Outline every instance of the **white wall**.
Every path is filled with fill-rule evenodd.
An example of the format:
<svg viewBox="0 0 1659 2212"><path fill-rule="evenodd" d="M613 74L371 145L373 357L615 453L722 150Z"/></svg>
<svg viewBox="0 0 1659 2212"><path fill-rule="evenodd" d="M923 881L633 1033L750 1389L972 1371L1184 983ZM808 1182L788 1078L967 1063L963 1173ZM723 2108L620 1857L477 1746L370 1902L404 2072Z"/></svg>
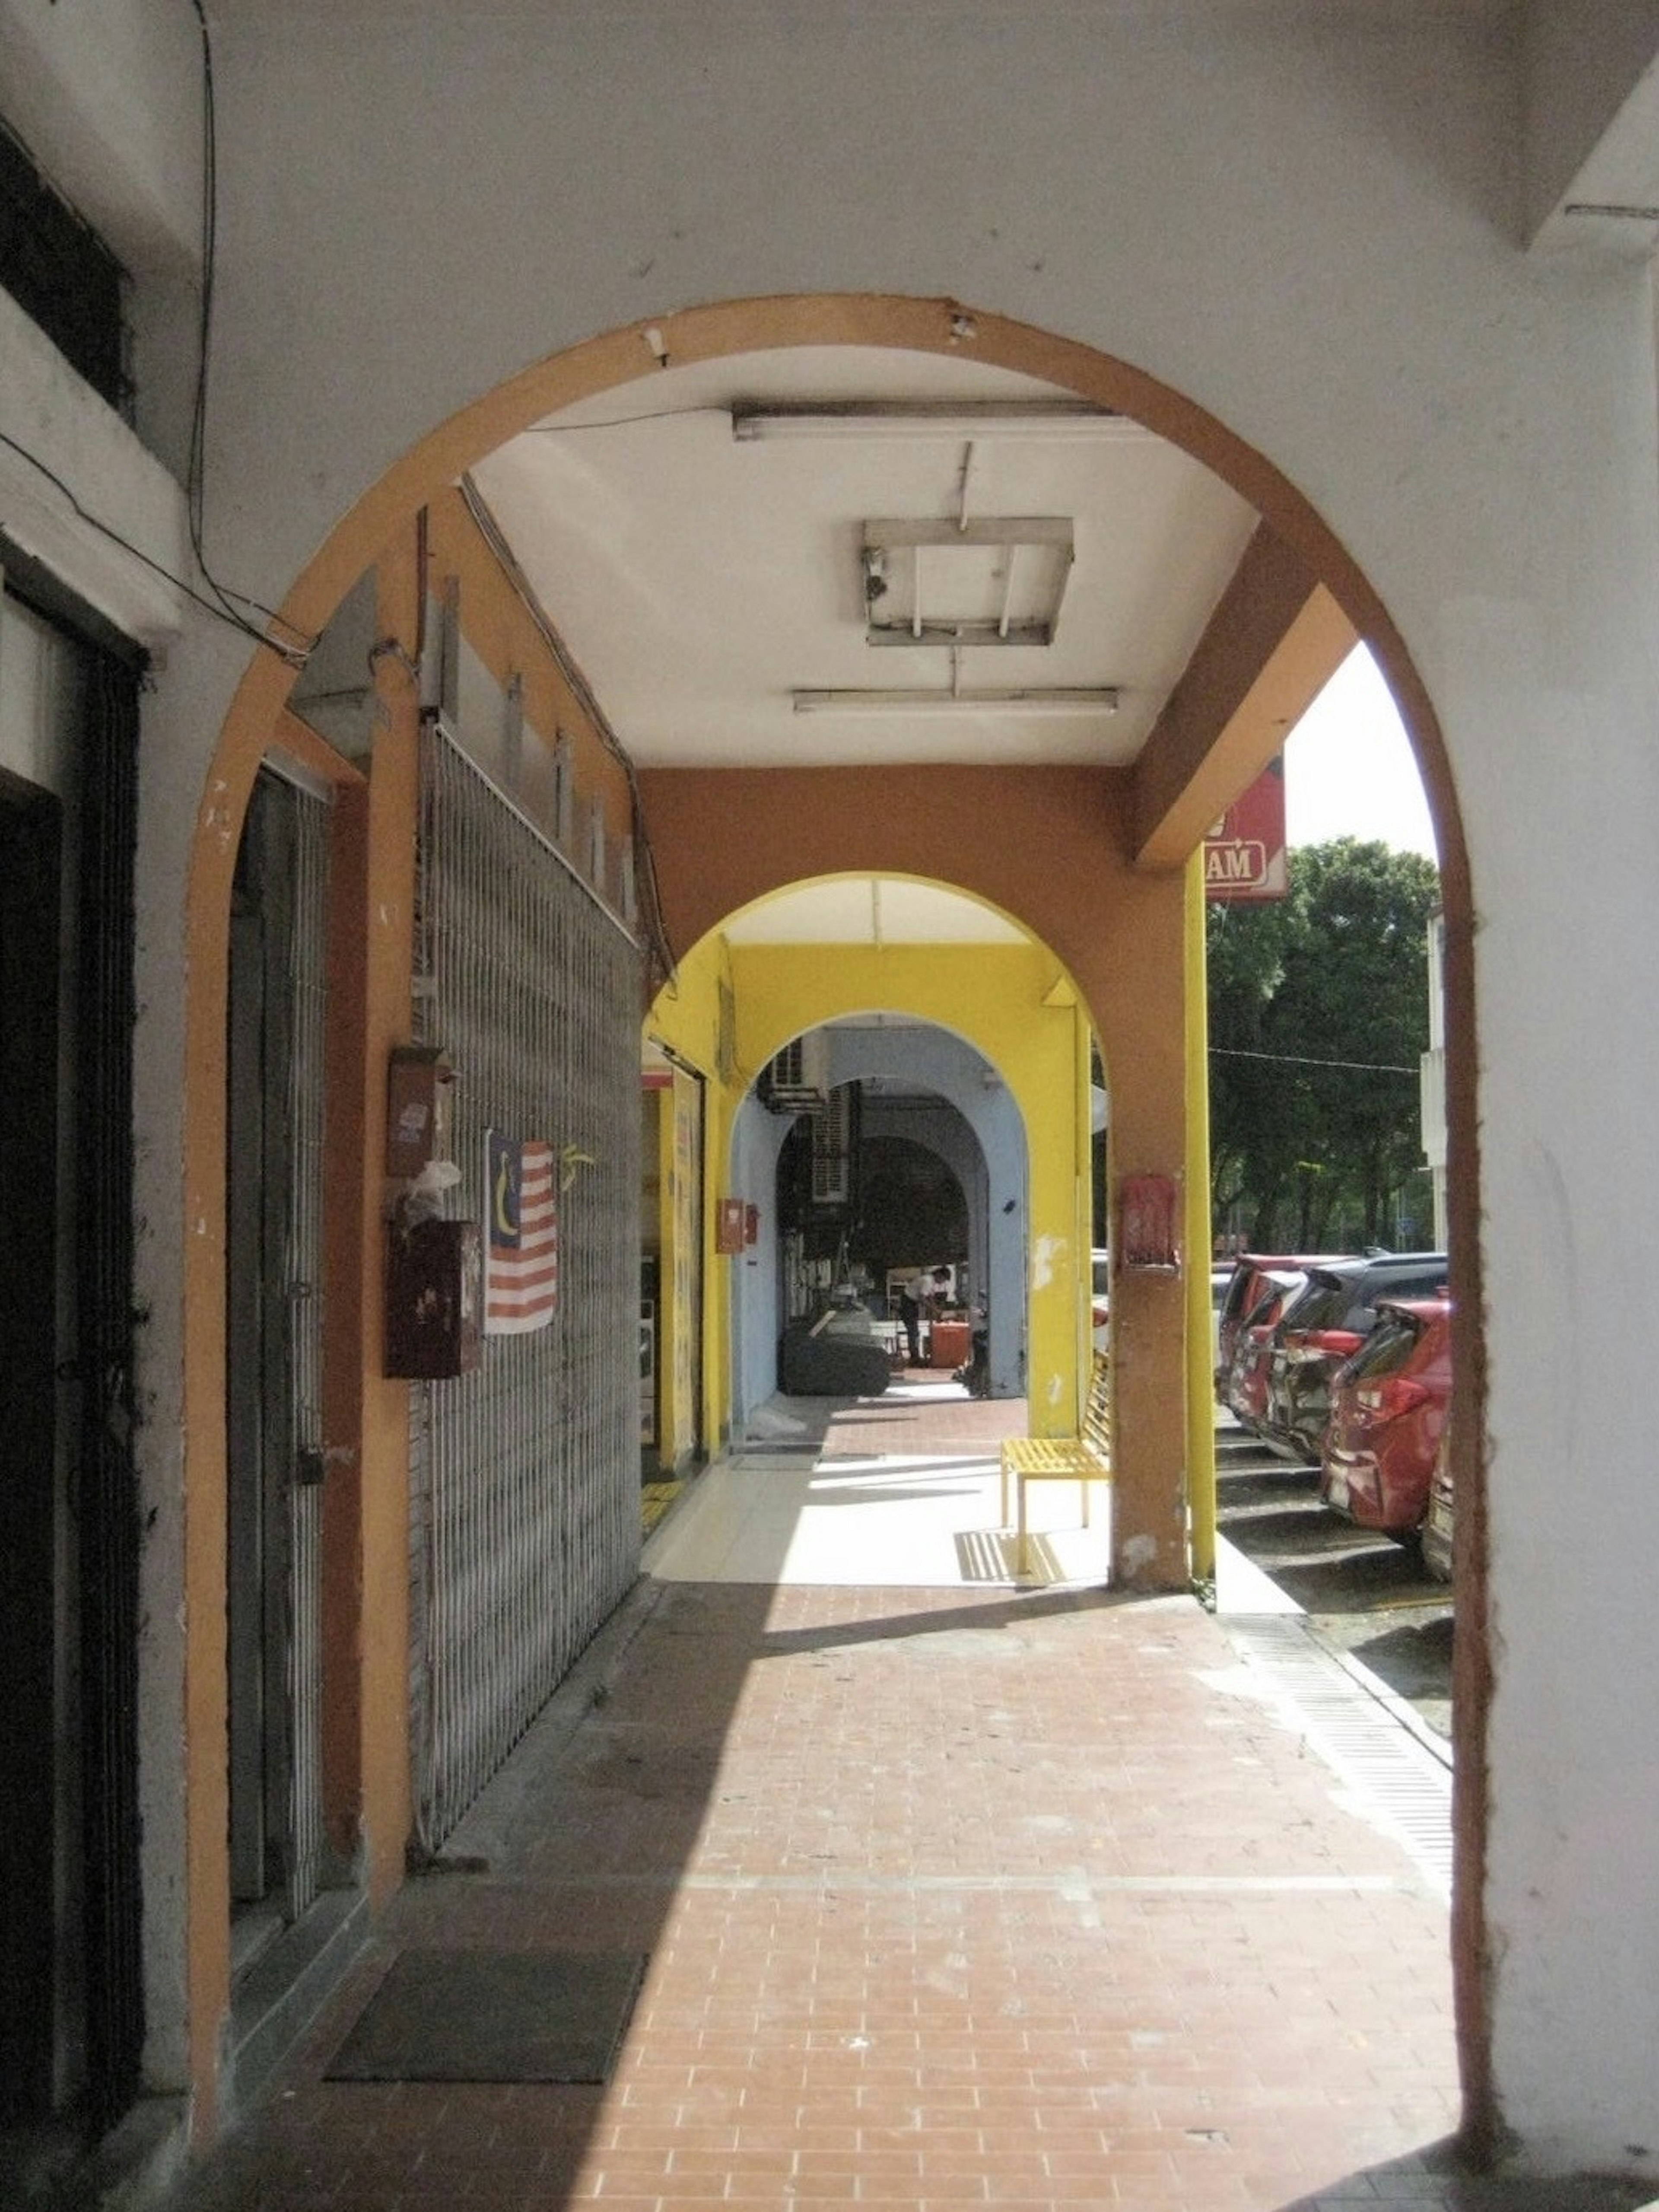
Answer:
<svg viewBox="0 0 1659 2212"><path fill-rule="evenodd" d="M185 1923L179 1308L179 1103L182 1062L180 884L205 758L244 652L204 636L200 653L175 663L178 685L144 732L138 926L137 1251L139 1457L149 1504L141 1561L140 1790L145 1874L146 2085L164 2092L185 2085ZM0 0L0 112L58 187L101 232L131 275L134 319L163 331L167 359L151 447L179 468L195 360L193 300L201 209L201 43L192 14L167 0L99 0L95 8L52 6L48 0ZM180 484L5 297L0 301L0 526L130 635L165 653L187 617L183 594L159 569L184 575L188 536ZM206 687L201 712L191 703L194 684ZM96 522L75 514L65 486ZM172 834L154 838L158 813Z"/></svg>
<svg viewBox="0 0 1659 2212"><path fill-rule="evenodd" d="M1652 200L1652 90L1641 81L1651 74L1659 29L1659 6L1655 0L1601 0L1591 9L1581 0L1533 0L1526 10L1527 58L1524 98L1524 139L1527 163L1524 218L1527 236L1534 236L1565 197L1597 203ZM1635 225L1638 251L1646 251L1653 238L1651 224ZM1627 152L1620 142L1627 131L1634 139Z"/></svg>
<svg viewBox="0 0 1659 2212"><path fill-rule="evenodd" d="M5 59L0 110L62 193L94 224L131 272L141 276L167 263L182 273L194 272L201 234L202 52L199 30L191 7L174 0L98 0L95 6L57 5L54 0L0 0L0 52Z"/></svg>
<svg viewBox="0 0 1659 2212"><path fill-rule="evenodd" d="M1620 2166L1659 2141L1659 1917L1650 1874L1659 1819L1659 1614L1646 1588L1652 1419L1636 1386L1659 1339L1651 1103L1659 1087L1651 947L1659 939L1655 399L1646 271L1521 258L1520 70L1454 9L1119 9L1012 0L896 8L866 0L592 0L422 11L369 0L236 9L220 28L221 288L208 513L218 565L242 588L276 598L356 497L435 421L555 348L688 303L792 290L873 289L962 299L1117 353L1194 398L1288 474L1362 563L1405 636L1441 714L1467 823L1478 913L1483 1192L1492 1377L1493 1601L1499 1679L1490 1753L1494 1827L1487 1883L1498 2081L1507 2117L1534 2158ZM146 721L145 980L157 988L182 971L179 892L189 827L240 651L192 639L176 650ZM140 1068L152 1204L176 1191L179 1030L153 997ZM151 1230L157 1279L176 1261L179 1224ZM164 1365L172 1316L163 1297L151 1340ZM39 34L51 10L5 0Z"/></svg>

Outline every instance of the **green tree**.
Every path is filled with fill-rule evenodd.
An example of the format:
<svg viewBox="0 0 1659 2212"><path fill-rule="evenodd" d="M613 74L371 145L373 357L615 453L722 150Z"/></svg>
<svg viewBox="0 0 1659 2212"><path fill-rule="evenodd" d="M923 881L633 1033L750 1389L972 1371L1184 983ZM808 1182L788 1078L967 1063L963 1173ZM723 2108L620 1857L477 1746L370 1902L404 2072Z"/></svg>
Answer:
<svg viewBox="0 0 1659 2212"><path fill-rule="evenodd" d="M1209 920L1212 1201L1218 1222L1243 1218L1251 1243L1313 1250L1334 1242L1368 1244L1387 1241L1394 1196L1420 1162L1417 1065L1427 1041L1426 928L1439 896L1437 870L1426 858L1346 838L1291 854L1288 897L1270 906L1212 907Z"/></svg>

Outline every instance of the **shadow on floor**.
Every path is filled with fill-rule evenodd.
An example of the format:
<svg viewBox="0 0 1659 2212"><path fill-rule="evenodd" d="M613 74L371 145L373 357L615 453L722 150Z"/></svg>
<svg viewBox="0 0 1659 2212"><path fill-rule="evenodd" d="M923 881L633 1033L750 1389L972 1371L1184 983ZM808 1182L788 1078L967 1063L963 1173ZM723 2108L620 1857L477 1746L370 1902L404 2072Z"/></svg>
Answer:
<svg viewBox="0 0 1659 2212"><path fill-rule="evenodd" d="M1375 1540L1331 1514L1310 1514L1304 1505L1289 1505L1256 1511L1236 1519L1224 1512L1218 1516L1220 1528L1256 1558L1266 1553L1350 1556L1358 1546Z"/></svg>
<svg viewBox="0 0 1659 2212"><path fill-rule="evenodd" d="M1389 1602L1450 1606L1449 1592L1425 1580L1419 1553L1398 1545L1384 1543L1369 1550L1358 1549L1350 1531L1346 1548L1292 1564L1274 1564L1268 1568L1281 1588L1310 1614L1367 1613ZM1253 1545L1252 1554L1263 1563Z"/></svg>
<svg viewBox="0 0 1659 2212"><path fill-rule="evenodd" d="M1462 2160L1454 2141L1349 2174L1339 2183L1285 2204L1281 2212L1356 2212L1356 2207L1415 2208L1415 2212L1640 2212L1653 2201L1646 2185L1613 2178L1587 2176L1542 2179L1475 2172Z"/></svg>
<svg viewBox="0 0 1659 2212"><path fill-rule="evenodd" d="M1402 1694L1449 1694L1454 1641L1454 1619L1449 1613L1427 1622L1394 1627L1376 1636L1349 1645L1353 1654Z"/></svg>

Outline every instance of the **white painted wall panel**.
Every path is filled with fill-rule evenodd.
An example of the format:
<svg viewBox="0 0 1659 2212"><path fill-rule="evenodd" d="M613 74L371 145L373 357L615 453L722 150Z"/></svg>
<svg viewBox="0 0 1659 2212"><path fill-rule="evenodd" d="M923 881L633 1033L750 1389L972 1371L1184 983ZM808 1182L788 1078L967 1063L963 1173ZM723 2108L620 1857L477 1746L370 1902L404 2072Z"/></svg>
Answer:
<svg viewBox="0 0 1659 2212"><path fill-rule="evenodd" d="M1478 912L1483 1179L1492 1378L1494 1601L1500 1674L1492 1752L1494 1828L1489 1885L1498 2085L1508 2118L1537 2155L1615 2166L1659 2139L1659 1917L1651 1887L1659 1735L1644 1686L1659 1677L1659 1614L1644 1589L1652 1419L1636 1385L1659 1338L1651 1123L1659 1066L1652 1015L1659 783L1654 353L1644 270L1528 261L1517 250L1519 82L1503 47L1449 12L1126 11L1085 6L607 5L421 12L339 3L234 12L221 41L223 262L210 514L221 565L245 587L278 596L353 501L431 425L556 347L691 302L795 290L868 289L957 298L1096 344L1166 379L1256 446L1308 495L1369 574L1406 637L1442 716L1468 836ZM151 763L179 809L147 811L145 900L157 969L177 963L182 854L237 656L178 652L150 714ZM148 1031L149 1135L176 1155L177 1036L165 1011Z"/></svg>

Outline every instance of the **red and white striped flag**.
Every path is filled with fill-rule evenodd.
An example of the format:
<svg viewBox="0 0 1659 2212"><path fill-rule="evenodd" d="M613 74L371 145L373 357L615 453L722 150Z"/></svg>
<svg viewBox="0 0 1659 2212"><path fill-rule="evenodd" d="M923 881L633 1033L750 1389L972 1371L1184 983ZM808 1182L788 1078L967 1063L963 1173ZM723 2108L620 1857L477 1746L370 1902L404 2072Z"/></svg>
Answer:
<svg viewBox="0 0 1659 2212"><path fill-rule="evenodd" d="M526 1333L546 1326L556 1304L558 1271L555 1150L546 1140L516 1141L489 1129L485 1136L487 1234L484 1334Z"/></svg>

